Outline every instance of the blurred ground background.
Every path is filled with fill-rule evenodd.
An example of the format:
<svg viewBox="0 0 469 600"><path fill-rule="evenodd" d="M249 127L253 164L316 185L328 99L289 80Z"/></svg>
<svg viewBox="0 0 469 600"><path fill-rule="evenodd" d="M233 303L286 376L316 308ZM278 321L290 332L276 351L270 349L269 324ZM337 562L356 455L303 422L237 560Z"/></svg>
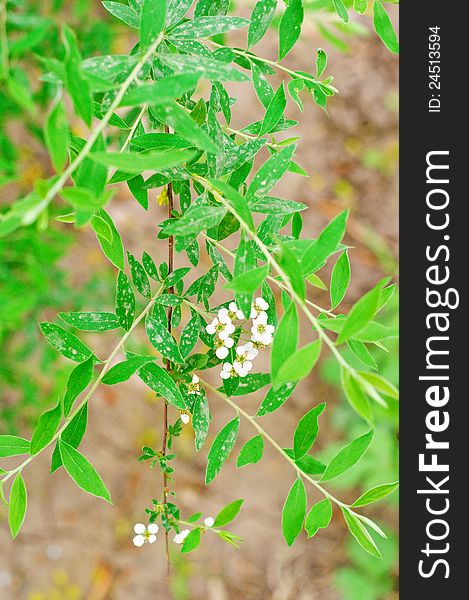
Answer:
<svg viewBox="0 0 469 600"><path fill-rule="evenodd" d="M26 523L15 543L9 539L5 509L0 506L0 598L7 600L103 599L250 600L392 600L397 598L396 499L366 511L389 532L382 563L362 553L348 535L338 514L329 528L308 541L303 534L289 550L281 537L280 518L282 504L293 480L291 469L267 448L261 464L234 469L235 452L218 477L208 488L203 485L207 448L195 454L190 426L176 442L178 457L176 482L177 500L185 516L199 510L210 516L235 497L247 499L232 529L245 540L241 552L216 539L205 539L197 552L184 559L173 552L174 572L168 592L164 575L164 544L162 535L156 544L139 549L131 545L133 522L145 520L144 510L161 491L160 476L136 460L142 443L159 446L162 406L136 378L115 388L101 388L91 402L88 431L82 449L103 476L114 499L112 507L81 493L61 470L49 478L47 451L25 472L30 498ZM351 252L352 284L343 306L347 310L357 297L384 275L396 274L397 242L397 60L369 30L370 18L364 19L363 35L339 36L350 49L342 53L320 35L312 16L308 15L302 40L285 62L296 69L311 70L317 46L327 49L329 57L328 73L333 74L340 94L329 103L329 116L307 99L303 116L290 101L288 115L301 121L292 134L301 136L296 156L311 177L288 176L277 194L307 203L311 209L304 214L306 235L315 236L328 221L346 206L352 210L346 242L355 247ZM36 320L53 320L58 310L112 310L112 271L88 231L70 232L70 227L52 223L52 230L26 236L22 231L0 245L5 262L2 268L1 351L1 386L0 431L28 435L39 411L53 402L64 385L70 366L53 354L37 336ZM366 431L366 427L348 406L338 388L337 367L326 358L279 412L263 418L263 426L283 445L288 446L296 422L313 404L328 401L318 442L320 455L331 456L339 443ZM367 486L396 479L396 406L378 414L378 429L367 459L361 462L336 493L351 501ZM108 208L129 250L139 257L144 249L161 261L166 249L155 238L156 224L164 218L164 209L154 202L158 192L152 189L149 213L145 214L123 185ZM50 172L48 158L23 122L13 122L7 126L15 135L26 190L37 176ZM235 106L233 127L244 125L247 114L254 121L260 110L251 86L230 90L239 100ZM397 350L390 345L390 353L376 355L389 379L397 380ZM112 52L128 52L130 41L126 29L116 26L109 42ZM230 410L211 398L213 420L210 437L231 417ZM6 276L15 253L25 258L22 276L23 290ZM256 48L259 54L273 59L277 53L274 33ZM113 345L113 332L90 339L104 356ZM263 396L261 392L241 400L243 407L254 413ZM11 201L18 192L16 183L1 190L6 202ZM238 441L245 442L254 433L244 424ZM388 308L387 322L397 321L396 304ZM328 298L318 289L316 302L325 304ZM52 254L57 264L52 268L45 264ZM203 254L202 268L210 264ZM310 494L309 504L319 499Z"/></svg>

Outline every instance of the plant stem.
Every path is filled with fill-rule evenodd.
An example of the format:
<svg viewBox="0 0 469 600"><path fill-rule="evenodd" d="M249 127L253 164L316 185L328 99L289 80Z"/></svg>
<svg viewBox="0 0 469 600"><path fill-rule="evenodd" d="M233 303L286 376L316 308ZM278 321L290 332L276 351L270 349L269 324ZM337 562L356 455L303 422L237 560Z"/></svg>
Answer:
<svg viewBox="0 0 469 600"><path fill-rule="evenodd" d="M163 417L163 430L162 455L166 456L168 427L168 402L164 398ZM174 236L168 237L168 274L172 273L174 266ZM174 203L172 183L167 184L168 206L168 218L171 218L174 207ZM170 575L169 533L168 530L165 530L166 566L166 575L168 579ZM167 505L168 495L168 481L167 474L163 472L163 494L164 504ZM169 306L167 311L168 325L168 330L171 336L172 328L172 322L173 307ZM170 359L166 359L166 370L170 373L172 368ZM168 289L168 294L174 294L174 288L172 287ZM165 125L165 132L170 133L170 128Z"/></svg>
<svg viewBox="0 0 469 600"><path fill-rule="evenodd" d="M6 28L7 20L7 15L6 0L1 0L0 3L0 80L8 78L9 70L9 53L7 32Z"/></svg>
<svg viewBox="0 0 469 600"><path fill-rule="evenodd" d="M30 456L22 463L14 469L8 472L0 481L3 484L15 474L20 472L35 458L59 438L70 422L92 397L104 376L109 369L114 358L124 345L132 333L138 325L145 317L163 290L163 286L161 285L151 299L145 308L135 320L129 330L123 336L111 352L109 356L103 364L103 368L87 393L82 400L77 406L74 411L72 411L63 424L57 431L49 443L38 453Z"/></svg>

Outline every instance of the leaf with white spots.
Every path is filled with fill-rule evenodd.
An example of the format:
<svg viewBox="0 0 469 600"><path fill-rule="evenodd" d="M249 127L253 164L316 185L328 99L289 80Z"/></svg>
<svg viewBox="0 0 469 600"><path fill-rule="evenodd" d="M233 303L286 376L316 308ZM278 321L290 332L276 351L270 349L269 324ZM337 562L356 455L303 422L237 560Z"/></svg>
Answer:
<svg viewBox="0 0 469 600"><path fill-rule="evenodd" d="M115 314L108 312L62 312L57 315L66 323L82 331L106 331L115 329L119 327L119 323Z"/></svg>
<svg viewBox="0 0 469 600"><path fill-rule="evenodd" d="M289 167L291 161L296 148L296 145L290 145L270 157L260 168L252 180L247 192L247 196L250 202L256 195L261 196L267 194L283 176Z"/></svg>
<svg viewBox="0 0 469 600"><path fill-rule="evenodd" d="M128 279L126 275L123 271L120 271L118 275L116 293L116 308L115 310L117 318L121 327L128 331L132 325L135 317L135 296Z"/></svg>
<svg viewBox="0 0 469 600"><path fill-rule="evenodd" d="M145 325L148 338L151 343L161 354L163 356L174 362L184 364L185 362L176 342L162 322L150 316L147 316Z"/></svg>
<svg viewBox="0 0 469 600"><path fill-rule="evenodd" d="M185 358L190 354L194 347L198 339L200 330L200 318L196 312L190 320L186 325L182 331L179 344L182 357Z"/></svg>
<svg viewBox="0 0 469 600"><path fill-rule="evenodd" d="M279 29L279 60L283 59L288 54L295 44L300 35L304 14L303 4L302 0L290 0L281 19Z"/></svg>
<svg viewBox="0 0 469 600"><path fill-rule="evenodd" d="M237 438L240 421L239 415L222 428L213 442L208 455L205 482L207 485L212 481L220 471L224 463L227 459L232 450Z"/></svg>
<svg viewBox="0 0 469 600"><path fill-rule="evenodd" d="M151 290L149 281L146 273L143 267L137 259L129 252L127 252L128 260L131 272L132 281L136 289L139 291L141 295L148 299L152 298L151 297Z"/></svg>
<svg viewBox="0 0 469 600"><path fill-rule="evenodd" d="M233 30L242 28L248 25L249 21L243 18L232 16L203 16L183 23L174 28L171 32L170 38L177 38L194 39L210 37Z"/></svg>
<svg viewBox="0 0 469 600"><path fill-rule="evenodd" d="M138 374L142 381L155 392L162 397L168 402L177 408L183 410L187 409L186 403L175 383L166 370L154 363L149 363L139 369Z"/></svg>
<svg viewBox="0 0 469 600"><path fill-rule="evenodd" d="M257 416L262 416L274 412L286 402L291 395L296 385L296 382L290 382L275 388L271 388L258 409Z"/></svg>
<svg viewBox="0 0 469 600"><path fill-rule="evenodd" d="M207 436L211 419L211 416L208 401L204 393L200 393L196 395L192 411L192 424L195 434L194 442L196 451L200 451L205 443Z"/></svg>
<svg viewBox="0 0 469 600"><path fill-rule="evenodd" d="M277 0L259 0L254 7L251 17L248 34L248 47L252 47L260 41L267 31L274 15L277 5Z"/></svg>
<svg viewBox="0 0 469 600"><path fill-rule="evenodd" d="M53 323L44 322L40 324L40 326L42 332L51 346L52 346L61 354L67 358L76 362L83 362L94 354L78 337L59 326Z"/></svg>

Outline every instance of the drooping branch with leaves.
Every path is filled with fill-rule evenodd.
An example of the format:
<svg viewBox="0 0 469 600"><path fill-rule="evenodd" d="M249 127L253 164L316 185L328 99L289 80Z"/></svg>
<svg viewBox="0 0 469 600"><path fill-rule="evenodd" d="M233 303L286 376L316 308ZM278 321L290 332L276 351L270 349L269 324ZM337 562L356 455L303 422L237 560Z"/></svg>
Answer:
<svg viewBox="0 0 469 600"><path fill-rule="evenodd" d="M51 474L62 467L82 490L111 503L110 494L102 478L79 448L87 427L88 406L99 386L116 385L136 375L163 400L162 448L143 447L139 460L162 472L160 495L146 511L148 523L136 523L134 542L138 547L155 541L162 528L169 557L169 534L184 554L197 548L206 530L235 546L242 540L226 528L241 509L242 499L234 499L214 519L199 512L184 518L177 504L177 439L184 427L193 427L195 451L202 452L209 439L205 484L211 485L234 449L240 427L250 429L254 435L239 451L236 467L259 463L267 446L291 468L292 485L283 508L281 524L286 543L291 546L304 528L309 538L330 524L334 505L340 510L351 534L369 554L381 556L371 532L384 535L378 525L361 513L361 508L394 492L397 482L385 483L365 492L351 505L332 494L328 483L350 470L366 452L373 438L374 402L384 407L397 399L397 389L378 372L369 347L382 348L395 333L376 318L396 291L389 278L384 278L356 302L346 315L338 311L350 281L349 247L344 243L348 212L339 213L314 239L302 236L303 203L271 195L280 179L305 176L294 138L285 133L297 123L288 117L287 96L303 110L303 102L314 102L323 110L337 91L327 71L327 54L319 48L315 54L315 67L312 73L291 69L282 62L300 38L305 11L301 0L291 0L282 8L276 0L258 0L249 19L228 15L229 1L199 0L192 11L193 0L129 0L127 4L107 1L102 4L115 17L136 31L139 39L128 55L100 55L83 59L73 30L62 26L63 60L42 56L43 75L51 100L44 126L44 141L56 174L47 180L38 180L33 190L0 216L0 236L34 224L46 226L50 218L80 228L91 228L105 256L116 269L115 311L59 312L59 322L41 322L42 333L53 348L75 364L59 402L41 415L30 439L6 434L0 436L0 457L26 457L18 465L0 472L1 497L8 506L11 535L16 538L25 518L27 503L27 471L36 456L53 448ZM364 421L364 434L350 441L326 465L312 455L325 403L311 407L295 426L290 448L283 448L262 425L262 416L278 411L293 394L297 382L309 376L323 353L330 353L340 366L342 387L349 402ZM158 189L158 202L168 208L166 218L155 225L160 245L167 248L168 259L157 264L147 251L138 259L128 251L106 207L112 199L114 185L126 182L130 199L148 210L149 190ZM381 0L331 3L341 21L348 22L350 4L359 15L371 8L375 30L390 50L398 51L394 30ZM227 82L254 87L265 117L238 130L231 127L236 101L227 90ZM106 357L101 357L75 333L120 330L123 335ZM2 76L9 94L21 99L22 90L14 83L5 26L7 4L2 3ZM253 49L276 19L278 24L278 61L257 55ZM318 271L333 261L329 307L316 303ZM218 432L210 432L211 415L222 402L233 410L233 418ZM265 396L255 416L240 407L239 397L266 388ZM229 47L224 36L235 30L247 31L245 48ZM144 329L148 344L146 354L131 351L132 337ZM76 136L71 127L71 110L90 131L87 137ZM195 280L191 272L198 264L203 251L213 266ZM256 362L260 353L270 360L269 373L257 371ZM308 509L308 489L321 493L324 498ZM268 78L279 71L286 78L275 91ZM307 343L299 346L299 330L307 322ZM349 363L345 348L363 365L360 369ZM225 295L222 304L214 305L214 293Z"/></svg>

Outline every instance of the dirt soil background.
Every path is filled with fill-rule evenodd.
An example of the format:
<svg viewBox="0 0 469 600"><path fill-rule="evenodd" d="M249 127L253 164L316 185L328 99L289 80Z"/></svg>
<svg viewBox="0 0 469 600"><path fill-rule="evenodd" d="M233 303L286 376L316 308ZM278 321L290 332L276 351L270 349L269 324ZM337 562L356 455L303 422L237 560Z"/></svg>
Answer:
<svg viewBox="0 0 469 600"><path fill-rule="evenodd" d="M100 388L90 406L90 423L82 451L91 458L110 489L114 502L112 507L79 491L63 471L48 476L48 456L41 456L26 473L30 502L24 530L14 543L8 538L4 508L0 510L0 599L53 600L57 598L100 600L141 600L178 598L196 600L340 600L331 578L339 565L348 564L343 542L348 535L339 517L312 541L302 535L290 550L281 538L280 511L293 478L292 470L267 447L261 464L239 470L234 469L235 452L211 486L203 485L207 449L194 453L191 427L187 427L175 445L178 455L175 491L184 516L199 510L214 516L223 505L236 498L245 498L245 504L232 529L245 540L241 552L215 538L204 539L200 549L186 559L173 552L174 574L169 593L165 581L165 557L163 536L153 545L138 549L131 544L133 523L145 520L144 510L161 491L160 476L136 460L141 444L160 445L162 406L136 378L115 388ZM395 266L397 247L397 59L387 51L375 36L353 39L350 54L342 54L321 40L312 24L307 24L304 38L286 62L297 69L311 70L318 45L329 50L329 71L341 93L329 103L329 116L307 99L303 116L291 101L287 113L301 122L292 134L301 136L297 153L298 161L310 174L309 178L290 175L278 189L278 195L307 203L304 231L314 237L329 220L345 207L352 209L347 242L351 245L352 285L343 308L348 308L355 298ZM152 190L150 211L145 215L123 186L109 208L129 250L139 257L145 248L161 261L166 250L155 238L156 224L164 218L163 209L155 203L156 192ZM280 444L288 445L296 422L309 407L327 400L329 415L340 400L336 390L322 382L316 372L300 386L280 412L264 418L263 425ZM87 266L101 260L94 240L84 232L77 240L64 265L73 269L76 286L86 277ZM242 126L247 115L254 121L260 108L250 85L231 91L240 98L235 106L233 127ZM232 410L211 397L213 420L210 438L232 417ZM326 411L319 444L339 439ZM240 399L243 407L254 413L262 398L262 392ZM104 356L112 346L112 335L94 340ZM275 57L275 48L264 42L257 50L261 56ZM377 508L368 513L394 521L394 512ZM239 443L251 438L253 431L243 423ZM46 319L65 307L52 307ZM210 262L202 255L202 269ZM320 499L311 493L309 503ZM318 302L327 301L318 293ZM183 257L176 257L180 267Z"/></svg>

